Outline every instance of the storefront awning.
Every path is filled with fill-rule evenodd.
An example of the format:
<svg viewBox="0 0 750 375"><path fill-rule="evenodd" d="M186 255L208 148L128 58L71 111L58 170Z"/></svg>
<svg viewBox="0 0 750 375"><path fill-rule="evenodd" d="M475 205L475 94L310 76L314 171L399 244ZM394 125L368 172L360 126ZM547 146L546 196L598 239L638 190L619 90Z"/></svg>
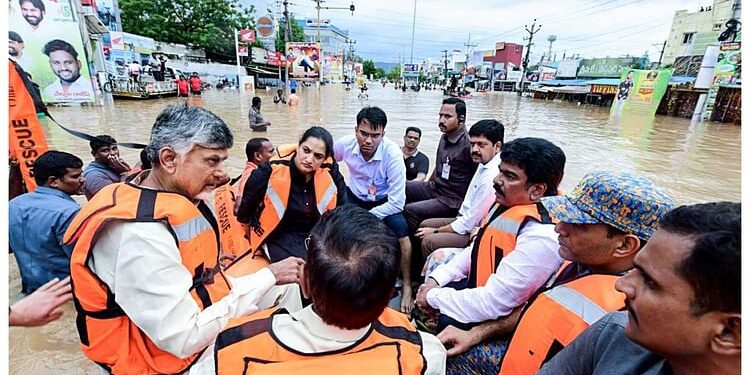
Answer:
<svg viewBox="0 0 750 375"><path fill-rule="evenodd" d="M253 66L249 66L248 69L254 72L262 74L271 75L277 76L279 73L278 71L270 71L262 69L261 69L258 67Z"/></svg>

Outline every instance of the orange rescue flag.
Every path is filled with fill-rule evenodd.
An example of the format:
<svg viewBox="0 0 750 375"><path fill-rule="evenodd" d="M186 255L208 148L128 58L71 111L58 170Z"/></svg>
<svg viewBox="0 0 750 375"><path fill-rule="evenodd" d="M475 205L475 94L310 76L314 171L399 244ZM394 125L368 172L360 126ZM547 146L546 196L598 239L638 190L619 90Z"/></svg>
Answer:
<svg viewBox="0 0 750 375"><path fill-rule="evenodd" d="M28 192L33 191L37 186L33 176L33 165L37 157L47 151L48 147L44 133L37 116L33 100L26 88L22 78L15 69L13 63L9 60L9 94L8 98L9 118L9 153L18 160Z"/></svg>

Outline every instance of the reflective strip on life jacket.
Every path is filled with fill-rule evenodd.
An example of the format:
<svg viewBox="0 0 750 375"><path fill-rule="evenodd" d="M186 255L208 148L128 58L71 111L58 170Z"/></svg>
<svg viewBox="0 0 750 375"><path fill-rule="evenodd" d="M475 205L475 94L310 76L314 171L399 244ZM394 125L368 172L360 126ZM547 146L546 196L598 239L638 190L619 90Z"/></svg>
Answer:
<svg viewBox="0 0 750 375"><path fill-rule="evenodd" d="M526 309L522 314L516 329L501 362L500 375L532 375L548 361L568 345L587 328L608 313L623 309L625 296L614 288L618 275L589 274L544 291L531 301Z"/></svg>
<svg viewBox="0 0 750 375"><path fill-rule="evenodd" d="M206 231L212 230L211 226L202 216L198 216L183 224L172 227L173 230L178 240L182 242L185 241L189 241Z"/></svg>
<svg viewBox="0 0 750 375"><path fill-rule="evenodd" d="M570 311L578 315L583 320L590 325L592 324L607 314L607 312L591 300L581 293L563 284L546 292L545 295Z"/></svg>
<svg viewBox="0 0 750 375"><path fill-rule="evenodd" d="M318 212L324 213L331 202L335 196L337 192L337 188L336 188L335 184L330 184L319 201L317 205Z"/></svg>
<svg viewBox="0 0 750 375"><path fill-rule="evenodd" d="M286 210L286 206L283 202L281 196L276 191L272 184L269 182L266 192L266 196L269 198L276 213L279 219L283 218L284 214Z"/></svg>
<svg viewBox="0 0 750 375"><path fill-rule="evenodd" d="M499 231L510 233L519 233L521 226L521 222L506 218L501 215L494 220L489 223L489 226Z"/></svg>

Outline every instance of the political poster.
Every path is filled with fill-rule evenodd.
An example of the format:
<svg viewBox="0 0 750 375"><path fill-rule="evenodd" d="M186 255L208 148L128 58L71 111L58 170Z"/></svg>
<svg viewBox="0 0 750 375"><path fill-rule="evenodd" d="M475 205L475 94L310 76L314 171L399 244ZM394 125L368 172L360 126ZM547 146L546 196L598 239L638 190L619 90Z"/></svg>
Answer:
<svg viewBox="0 0 750 375"><path fill-rule="evenodd" d="M669 69L643 70L629 69L623 69L620 83L618 86L614 104L611 109L611 116L617 116L627 113L654 116L661 100L667 89L673 70Z"/></svg>
<svg viewBox="0 0 750 375"><path fill-rule="evenodd" d="M318 43L291 42L286 44L286 57L289 76L296 79L318 80L320 77L320 47Z"/></svg>
<svg viewBox="0 0 750 375"><path fill-rule="evenodd" d="M343 81L343 55L325 55L323 61L322 72L324 80L335 81Z"/></svg>
<svg viewBox="0 0 750 375"><path fill-rule="evenodd" d="M703 119L710 119L714 108L719 89L723 85L736 84L741 72L741 42L722 42L719 48L719 53L712 80L707 97L706 108Z"/></svg>
<svg viewBox="0 0 750 375"><path fill-rule="evenodd" d="M93 102L95 97L89 68L90 64L86 55L78 23L79 19L70 0L51 1L47 0L26 0L20 1L8 1L9 55L26 71L31 74L35 82L40 86L44 103L63 102Z"/></svg>
<svg viewBox="0 0 750 375"><path fill-rule="evenodd" d="M119 5L117 0L96 0L96 8L97 14L103 25L107 27L108 30L117 32L122 31L120 15Z"/></svg>

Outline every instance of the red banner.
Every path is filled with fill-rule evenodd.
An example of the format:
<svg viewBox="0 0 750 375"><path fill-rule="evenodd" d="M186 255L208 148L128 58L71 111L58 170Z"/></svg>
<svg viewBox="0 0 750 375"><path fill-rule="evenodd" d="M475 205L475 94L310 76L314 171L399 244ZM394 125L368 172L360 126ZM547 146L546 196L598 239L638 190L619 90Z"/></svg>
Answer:
<svg viewBox="0 0 750 375"><path fill-rule="evenodd" d="M240 45L238 47L238 56L245 56L245 57L249 55L249 50L248 46Z"/></svg>
<svg viewBox="0 0 750 375"><path fill-rule="evenodd" d="M269 65L278 66L282 66L284 63L284 54L280 52L268 52L267 57L267 64Z"/></svg>
<svg viewBox="0 0 750 375"><path fill-rule="evenodd" d="M253 43L255 40L255 31L250 29L242 29L244 30L239 30L238 39L239 37L239 42L246 43Z"/></svg>
<svg viewBox="0 0 750 375"><path fill-rule="evenodd" d="M33 176L33 165L37 157L46 152L48 148L43 130L37 117L33 100L25 86L23 80L14 67L13 63L9 60L8 64L9 74L9 93L8 97L9 119L9 153L18 160L28 192L33 191L37 186Z"/></svg>

